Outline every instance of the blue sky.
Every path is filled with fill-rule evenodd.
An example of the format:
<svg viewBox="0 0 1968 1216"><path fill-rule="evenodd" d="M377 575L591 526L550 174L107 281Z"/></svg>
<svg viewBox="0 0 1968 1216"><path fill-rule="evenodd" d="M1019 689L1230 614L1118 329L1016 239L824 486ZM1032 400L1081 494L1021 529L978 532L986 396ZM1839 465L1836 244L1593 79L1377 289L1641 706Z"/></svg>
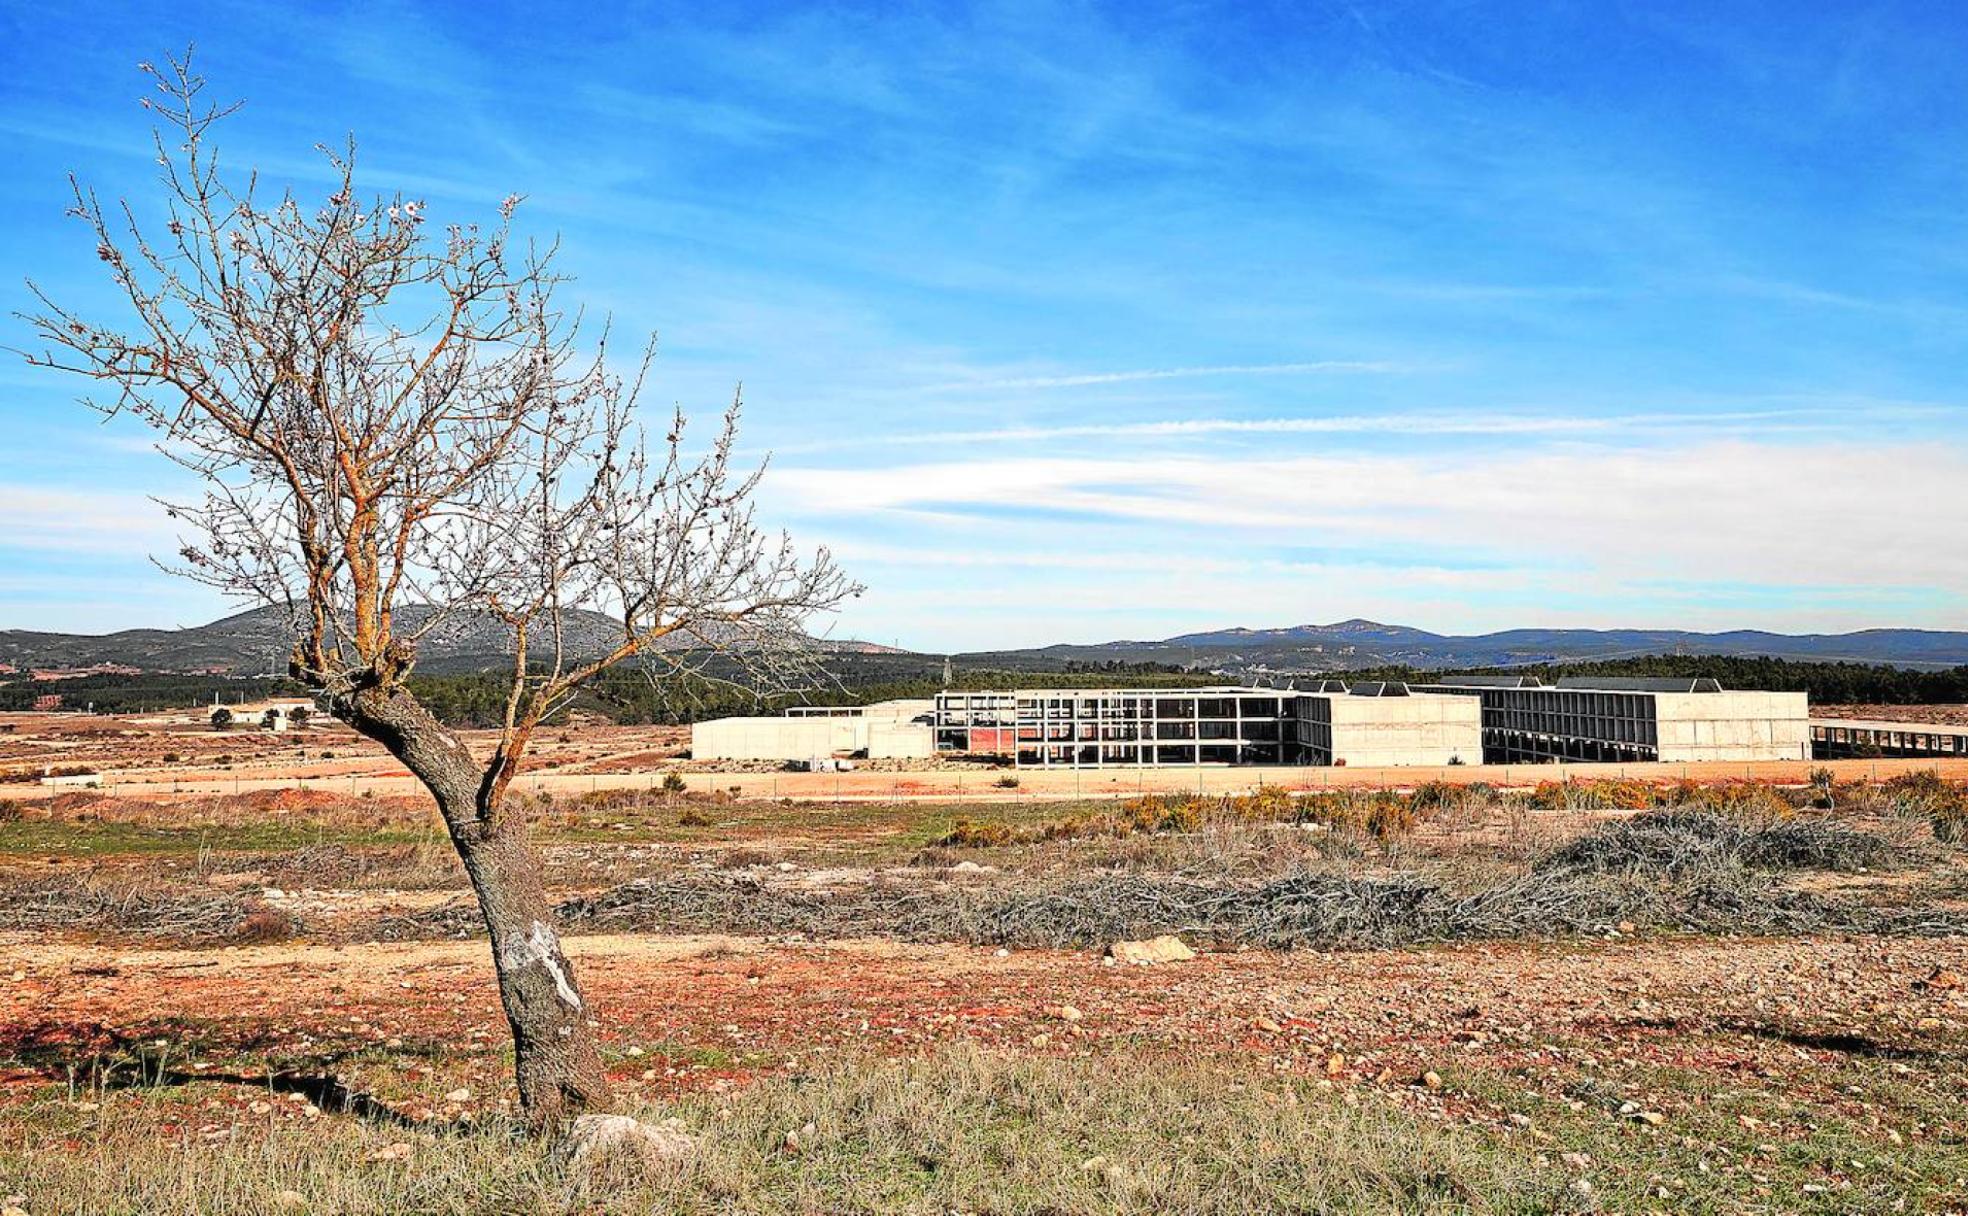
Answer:
<svg viewBox="0 0 1968 1216"><path fill-rule="evenodd" d="M870 589L835 631L932 650L1088 640L1368 616L1456 633L1523 625L1845 628L1967 625L1968 121L1968 15L1945 4L1535 3L997 5L980 7L649 5L597 16L588 5L185 4L9 5L0 15L0 293L8 310L27 307L23 276L79 303L106 302L91 241L63 214L65 173L140 198L152 171L136 64L192 42L216 92L248 101L220 142L227 157L307 193L326 190L313 145L356 133L369 187L423 196L437 221L489 219L506 193L526 193L522 227L562 237L573 295L662 340L649 406L712 412L744 381L749 449L774 452L763 508L802 539L829 544ZM131 432L73 406L74 386L7 360L0 374L0 627L87 629L198 623L228 606L151 568L173 533L146 495L174 489L174 470ZM29 340L9 316L0 346Z"/></svg>

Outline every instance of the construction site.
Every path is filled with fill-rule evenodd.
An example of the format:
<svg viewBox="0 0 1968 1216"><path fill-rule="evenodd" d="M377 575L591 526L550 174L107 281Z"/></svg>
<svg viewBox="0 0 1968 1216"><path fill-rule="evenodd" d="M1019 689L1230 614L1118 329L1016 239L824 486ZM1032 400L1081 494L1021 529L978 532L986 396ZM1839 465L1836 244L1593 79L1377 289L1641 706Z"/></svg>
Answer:
<svg viewBox="0 0 1968 1216"><path fill-rule="evenodd" d="M1429 684L1326 679L1301 689L1245 687L944 691L932 699L887 701L850 709L793 708L780 715L717 719L692 726L693 760L779 760L825 764L841 759L908 759L950 754L1001 758L1022 769L1193 766L1453 766L1483 764L1799 761L1813 758L1814 741L1830 738L1811 721L1804 692L1728 691L1713 679L1565 679L1547 686L1530 677L1460 677Z"/></svg>

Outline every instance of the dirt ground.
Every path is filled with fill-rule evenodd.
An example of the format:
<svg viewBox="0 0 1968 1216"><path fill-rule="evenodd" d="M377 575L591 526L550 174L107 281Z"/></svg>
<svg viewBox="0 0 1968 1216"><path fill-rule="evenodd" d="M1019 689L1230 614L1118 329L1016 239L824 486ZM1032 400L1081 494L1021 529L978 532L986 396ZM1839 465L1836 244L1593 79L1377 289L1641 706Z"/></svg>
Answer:
<svg viewBox="0 0 1968 1216"><path fill-rule="evenodd" d="M1613 941L1583 945L1517 944L1338 954L1229 952L1156 967L1103 965L1098 954L875 942L781 943L723 936L570 938L570 952L606 1025L618 1083L652 1092L729 1083L856 1045L909 1053L954 1038L1048 1054L1079 1052L1107 1040L1172 1051L1225 1053L1350 1084L1408 1087L1426 1071L1445 1068L1573 1070L1575 1050L1689 1070L1720 1087L1748 1074L1777 1082L1797 1099L1864 1106L1821 1090L1811 1066L1854 1053L1885 1055L1925 1068L1968 1036L1968 990L1928 983L1934 974L1968 974L1968 941ZM136 951L11 937L0 943L0 1049L17 1056L51 1044L186 1035L210 1048L365 1047L414 1038L498 1046L505 1027L481 944L458 942ZM504 1090L503 1063L488 1054L477 1085L487 1095ZM651 1079L637 1059L659 1045L667 1066ZM721 1060L720 1066L673 1066L694 1055ZM8 1078L18 1085L42 1080L25 1070Z"/></svg>
<svg viewBox="0 0 1968 1216"><path fill-rule="evenodd" d="M622 930L623 921L567 922L569 952L595 1013L617 1094L631 1109L749 1119L746 1104L811 1101L833 1112L844 1190L814 1192L788 1174L789 1197L762 1210L992 1210L990 1164L955 1196L911 1173L900 1147L904 1203L860 1196L854 1162L876 1142L841 1085L885 1067L929 1069L896 1090L976 1081L975 1052L1014 1071L962 1112L909 1135L958 1135L979 1112L1017 1109L1030 1075L1015 1070L1080 1068L1116 1087L1107 1100L1165 1110L1143 1085L1182 1074L1185 1102L1226 1109L1258 1092L1319 1105L1320 1118L1390 1120L1395 1145L1447 1128L1490 1182L1443 1183L1455 1197L1430 1210L1961 1211L1968 1207L1968 849L1941 835L1968 793L1935 777L1781 789L1732 783L1668 794L1635 781L1530 793L1456 788L1391 797L1373 789L1319 803L1324 819L1296 816L1303 799L1198 800L1202 815L1114 827L1112 801L798 801L594 791L530 806L558 899L602 901L634 889L684 892ZM300 1142L335 1127L374 1124L383 1130L333 1133L353 1157L327 1211L472 1210L469 1179L442 1204L361 1188L375 1134L413 1137L432 1158L459 1127L495 1126L513 1115L511 1050L469 893L427 806L318 789L135 798L80 791L13 806L0 818L0 1198L34 1196L30 1211L165 1211L177 1156L107 1172L106 1161L163 1137L161 1152L304 1154ZM1147 893L1152 904L1184 884L1250 892L1285 881L1286 900L1439 889L1482 904L1543 872L1565 847L1648 817L1693 813L1793 842L1773 870L1718 857L1695 865L1663 904L1669 870L1605 872L1592 892L1652 891L1602 913L1467 937L1424 936L1393 948L1261 948L1200 927L1170 926L1199 948L1189 960L1151 966L1113 965L1094 929L1074 949L882 927L923 922L941 904L1003 892L1067 918L1090 880ZM1110 1204L1102 1192L1000 1205L1005 1211L1153 1211L1152 1196ZM928 893L910 919L823 922L827 909ZM734 930L775 901L825 923L873 927L832 934L807 922ZM111 1178L94 1207L62 1206L45 1179ZM1092 1152L1053 1140L1024 1144L1020 1161ZM1506 1179L1529 1177L1563 1202L1519 1202ZM1411 818L1351 820L1346 809L1408 806ZM228 1211L281 1210L262 1197L226 1199ZM578 1200L549 1211L643 1210ZM1318 1152L1264 1169L1317 1170ZM958 823L1000 825L967 845ZM752 1209L712 1198L690 1210ZM1384 1165L1360 1166L1370 1195ZM1375 1210L1407 1210L1397 1188ZM1263 1155L1269 1131L1236 1151Z"/></svg>

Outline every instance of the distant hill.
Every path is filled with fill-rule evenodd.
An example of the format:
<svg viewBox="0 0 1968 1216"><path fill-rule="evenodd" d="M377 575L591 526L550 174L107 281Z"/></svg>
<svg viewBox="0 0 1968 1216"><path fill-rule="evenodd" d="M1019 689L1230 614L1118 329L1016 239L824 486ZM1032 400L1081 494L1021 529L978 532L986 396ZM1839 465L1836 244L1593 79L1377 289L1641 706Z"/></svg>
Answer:
<svg viewBox="0 0 1968 1216"><path fill-rule="evenodd" d="M1823 662L1840 661L1937 669L1968 664L1968 632L1880 628L1842 634L1793 635L1751 630L1710 633L1670 630L1516 629L1470 636L1443 635L1405 626L1355 619L1327 625L1222 629L1166 638L973 653L959 657L967 667L1059 672L1069 664L1150 663L1235 674L1302 673L1399 666L1427 669L1458 669L1615 659L1662 654L1756 656ZM283 616L262 608L183 630L137 629L97 636L0 629L0 662L23 668L84 668L102 664L126 665L150 672L212 672L237 675L283 672L289 640ZM418 668L428 674L456 674L500 667L508 651L503 627L486 617L459 617L423 641ZM593 654L615 636L616 625L597 613L571 614L572 651ZM907 651L857 640L822 642L838 654L907 656Z"/></svg>
<svg viewBox="0 0 1968 1216"><path fill-rule="evenodd" d="M105 664L134 667L147 672L208 672L227 675L284 674L291 636L284 613L262 607L205 624L177 630L139 629L96 635L0 629L0 662L20 668L87 668ZM418 669L429 674L463 673L501 666L510 654L506 631L498 621L482 616L460 615L422 640ZM577 611L568 615L570 651L577 655L595 655L619 636L619 625L599 613ZM869 654L899 653L892 648L855 640L821 642L822 647L842 653ZM415 623L418 609L398 614Z"/></svg>
<svg viewBox="0 0 1968 1216"><path fill-rule="evenodd" d="M1968 665L1968 632L1880 628L1841 634L1787 634L1750 630L1709 633L1675 630L1516 629L1470 636L1444 635L1404 626L1354 619L1331 624L1262 629L1238 628L1185 634L1158 641L1125 640L1091 645L1055 645L1027 651L997 652L1009 662L1023 655L1042 665L1082 662L1155 662L1236 672L1314 672L1390 666L1453 669L1611 659L1663 654L1760 656L1824 662L1841 661L1929 668Z"/></svg>

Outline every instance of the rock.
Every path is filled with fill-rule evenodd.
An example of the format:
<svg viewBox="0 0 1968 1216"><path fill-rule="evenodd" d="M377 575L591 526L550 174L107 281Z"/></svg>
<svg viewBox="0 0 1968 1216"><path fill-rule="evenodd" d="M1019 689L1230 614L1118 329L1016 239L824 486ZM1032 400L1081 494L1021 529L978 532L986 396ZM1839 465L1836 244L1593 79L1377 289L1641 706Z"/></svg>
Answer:
<svg viewBox="0 0 1968 1216"><path fill-rule="evenodd" d="M1162 935L1151 939L1135 941L1117 941L1110 946L1108 954L1119 964L1148 965L1191 960L1195 957L1194 951L1174 935Z"/></svg>
<svg viewBox="0 0 1968 1216"><path fill-rule="evenodd" d="M452 1103L463 1103L471 1100L472 1094L470 1088L459 1088L448 1092L444 1095L445 1101Z"/></svg>
<svg viewBox="0 0 1968 1216"><path fill-rule="evenodd" d="M1049 1046L1051 1041L1050 1035L1045 1033L1040 1033L1033 1036L1030 1041L1031 1046L1035 1048L1043 1048Z"/></svg>
<svg viewBox="0 0 1968 1216"><path fill-rule="evenodd" d="M1338 1076L1346 1069L1346 1057L1342 1054L1336 1052L1328 1056L1325 1062L1325 1070L1328 1076Z"/></svg>
<svg viewBox="0 0 1968 1216"><path fill-rule="evenodd" d="M406 1142L396 1142L369 1153L365 1160L372 1162L406 1161L415 1153L412 1145Z"/></svg>
<svg viewBox="0 0 1968 1216"><path fill-rule="evenodd" d="M1514 1127L1527 1129L1533 1126L1533 1120L1530 1116L1517 1112L1510 1112L1507 1117L1509 1124Z"/></svg>
<svg viewBox="0 0 1968 1216"><path fill-rule="evenodd" d="M1948 969L1937 967L1924 979L1915 982L1914 987L1921 990L1938 992L1958 990L1963 987L1964 982L1961 976Z"/></svg>
<svg viewBox="0 0 1968 1216"><path fill-rule="evenodd" d="M1620 921L1617 926L1617 931L1623 935L1633 935L1636 931L1636 927L1632 921Z"/></svg>
<svg viewBox="0 0 1968 1216"><path fill-rule="evenodd" d="M590 1166L601 1160L613 1160L657 1166L674 1166L687 1160L696 1153L696 1140L674 1119L652 1126L625 1115L589 1114L577 1117L563 1130L554 1150L554 1158L564 1166L577 1168Z"/></svg>
<svg viewBox="0 0 1968 1216"><path fill-rule="evenodd" d="M1047 1011L1050 1015L1067 1022L1078 1023L1083 1017L1083 1013L1075 1007L1070 1005L1061 1005L1052 1008Z"/></svg>
<svg viewBox="0 0 1968 1216"><path fill-rule="evenodd" d="M1440 1090L1443 1085L1443 1079L1437 1072L1430 1070L1423 1073L1420 1078L1420 1084L1431 1090Z"/></svg>
<svg viewBox="0 0 1968 1216"><path fill-rule="evenodd" d="M1253 1020L1252 1027L1262 1032L1272 1034L1281 1033L1283 1028L1279 1023L1267 1017L1261 1016Z"/></svg>

